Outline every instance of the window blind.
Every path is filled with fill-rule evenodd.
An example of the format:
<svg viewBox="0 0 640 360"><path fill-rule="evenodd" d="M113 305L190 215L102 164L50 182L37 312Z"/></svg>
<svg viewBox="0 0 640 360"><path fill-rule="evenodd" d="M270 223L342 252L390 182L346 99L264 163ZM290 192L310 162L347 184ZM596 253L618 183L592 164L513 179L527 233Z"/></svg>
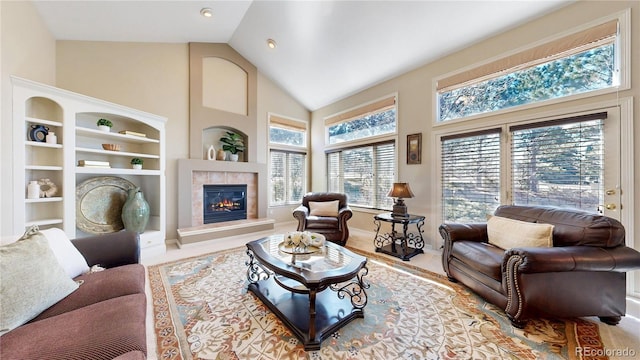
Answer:
<svg viewBox="0 0 640 360"><path fill-rule="evenodd" d="M484 131L441 137L441 172L442 202L443 220L449 222L485 222L487 214L492 214L500 203L500 129L491 129Z"/></svg>
<svg viewBox="0 0 640 360"><path fill-rule="evenodd" d="M615 37L618 31L618 20L616 19L558 39L482 65L472 69L443 78L438 80L436 87L438 92L445 92L465 85L469 83L481 81L498 76L502 73L511 72L524 68L530 67L561 57L595 48L615 41Z"/></svg>
<svg viewBox="0 0 640 360"><path fill-rule="evenodd" d="M374 101L365 105L325 118L325 126L332 125L340 122L359 117L363 117L371 113L386 111L386 110L395 106L396 100L395 96L391 96L380 100Z"/></svg>
<svg viewBox="0 0 640 360"><path fill-rule="evenodd" d="M304 153L276 150L270 150L270 178L271 184L270 205L281 205L299 203L301 200L306 188L305 169L306 154Z"/></svg>
<svg viewBox="0 0 640 360"><path fill-rule="evenodd" d="M391 141L362 146L358 146L337 150L327 153L327 187L329 191L337 191L347 193L350 204L364 207L384 209L390 209L393 203L391 199L386 196L394 181L396 156L395 142Z"/></svg>
<svg viewBox="0 0 640 360"><path fill-rule="evenodd" d="M548 205L577 208L595 212L603 198L604 145L603 122L607 116L606 112L561 119L546 122L509 127L512 134L512 183L513 203L524 205Z"/></svg>

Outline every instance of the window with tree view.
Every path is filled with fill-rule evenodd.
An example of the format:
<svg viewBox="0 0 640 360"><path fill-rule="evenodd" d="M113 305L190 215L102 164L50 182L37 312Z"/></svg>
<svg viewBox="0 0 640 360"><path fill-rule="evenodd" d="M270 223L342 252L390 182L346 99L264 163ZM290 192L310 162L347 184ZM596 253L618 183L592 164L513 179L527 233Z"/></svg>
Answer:
<svg viewBox="0 0 640 360"><path fill-rule="evenodd" d="M386 196L395 179L396 154L395 136L396 132L396 109L394 96L371 103L343 114L325 119L326 128L329 145L336 144L327 150L327 191L347 193L350 205L379 209L390 209L393 204L392 200Z"/></svg>
<svg viewBox="0 0 640 360"><path fill-rule="evenodd" d="M270 147L269 158L270 193L269 198L269 205L273 206L293 204L299 203L306 190L306 181L307 133L306 122L273 115L269 116L269 143Z"/></svg>
<svg viewBox="0 0 640 360"><path fill-rule="evenodd" d="M617 21L612 21L519 53L440 80L437 87L437 96L438 108L437 121L441 122L500 110L614 87L618 82L615 45L617 26Z"/></svg>

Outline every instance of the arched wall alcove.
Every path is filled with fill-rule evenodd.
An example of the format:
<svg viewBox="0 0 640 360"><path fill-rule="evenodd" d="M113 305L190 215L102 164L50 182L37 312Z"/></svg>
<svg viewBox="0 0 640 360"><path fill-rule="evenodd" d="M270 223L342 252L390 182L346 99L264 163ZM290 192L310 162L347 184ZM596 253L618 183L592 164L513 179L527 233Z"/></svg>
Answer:
<svg viewBox="0 0 640 360"><path fill-rule="evenodd" d="M247 135L235 128L226 126L214 126L202 130L202 142L203 146L202 151L202 159L213 160L209 158L209 150L213 145L214 153L214 159L216 159L215 155L218 150L222 148L223 142L219 140L228 131L233 132L241 136L245 145L245 151L239 153L239 157L238 161L243 162L247 161L245 155L247 151Z"/></svg>
<svg viewBox="0 0 640 360"><path fill-rule="evenodd" d="M257 155L255 147L251 145L257 140L257 68L241 56L227 44L213 43L189 43L190 59L190 159L207 159L206 154L210 145L218 146L213 137L217 135L215 129L227 129L243 135L245 142L246 150L242 154L242 161L255 162Z"/></svg>

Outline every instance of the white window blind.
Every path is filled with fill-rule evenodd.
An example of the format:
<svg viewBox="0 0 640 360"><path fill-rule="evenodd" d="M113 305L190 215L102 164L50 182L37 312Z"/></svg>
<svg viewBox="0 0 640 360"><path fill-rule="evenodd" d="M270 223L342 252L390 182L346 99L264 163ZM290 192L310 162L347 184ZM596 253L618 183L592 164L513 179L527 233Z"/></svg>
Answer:
<svg viewBox="0 0 640 360"><path fill-rule="evenodd" d="M304 153L276 150L270 150L270 178L271 184L270 205L282 205L299 203L306 190L305 169L305 164L306 154Z"/></svg>
<svg viewBox="0 0 640 360"><path fill-rule="evenodd" d="M396 154L394 142L385 142L376 144L342 149L327 153L328 191L343 192L347 194L351 205L382 209L390 209L392 205L392 200L386 196L394 181Z"/></svg>
<svg viewBox="0 0 640 360"><path fill-rule="evenodd" d="M512 134L512 181L513 203L524 205L548 205L577 208L595 212L602 201L604 194L602 174L604 154L603 121L607 116L606 112L562 119L546 122L509 127Z"/></svg>
<svg viewBox="0 0 640 360"><path fill-rule="evenodd" d="M485 222L487 214L492 214L500 203L500 129L493 129L484 131L441 137L442 201L443 221L448 222Z"/></svg>

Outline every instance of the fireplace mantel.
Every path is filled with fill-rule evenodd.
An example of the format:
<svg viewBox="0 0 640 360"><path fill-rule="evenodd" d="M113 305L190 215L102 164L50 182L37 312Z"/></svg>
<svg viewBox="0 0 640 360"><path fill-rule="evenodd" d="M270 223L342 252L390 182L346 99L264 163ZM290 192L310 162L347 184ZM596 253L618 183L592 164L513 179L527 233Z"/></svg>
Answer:
<svg viewBox="0 0 640 360"><path fill-rule="evenodd" d="M248 174L254 174L257 178L253 187L249 184L248 193L253 190L257 192L254 195L255 203L252 209L253 213L247 213L248 219L259 219L266 218L267 210L267 191L266 187L267 181L267 165L260 163L238 162L210 160L188 159L178 159L178 228L189 228L203 225L198 220L203 216L194 212L194 205L193 188L202 185L197 182L203 181L196 176L200 173L210 173L211 176L221 176L227 179L226 183L239 183L238 177ZM200 209L201 213L201 207L195 207Z"/></svg>

